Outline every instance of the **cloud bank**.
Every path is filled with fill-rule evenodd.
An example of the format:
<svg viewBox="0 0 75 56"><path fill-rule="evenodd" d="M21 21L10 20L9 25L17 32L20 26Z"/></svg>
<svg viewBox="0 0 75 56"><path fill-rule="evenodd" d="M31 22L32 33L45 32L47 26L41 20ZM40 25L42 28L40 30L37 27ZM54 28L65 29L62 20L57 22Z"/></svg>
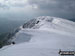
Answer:
<svg viewBox="0 0 75 56"><path fill-rule="evenodd" d="M42 15L45 15L46 16L46 15L50 15L50 16L64 17L64 18L75 18L75 0L0 0L0 9L2 9L2 10L7 10L7 13L9 9L10 11L13 11L14 10L14 11L17 11L17 10L20 11L18 12L19 13L19 12L24 12L22 14L29 15L32 14L32 16L42 16ZM12 12L11 13L12 13ZM16 13L17 13L17 12Z"/></svg>

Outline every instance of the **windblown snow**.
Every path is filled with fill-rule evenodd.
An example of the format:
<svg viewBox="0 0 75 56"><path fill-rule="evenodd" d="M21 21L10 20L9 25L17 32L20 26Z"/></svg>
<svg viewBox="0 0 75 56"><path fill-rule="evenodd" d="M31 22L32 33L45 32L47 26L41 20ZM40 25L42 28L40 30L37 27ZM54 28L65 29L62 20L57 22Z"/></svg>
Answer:
<svg viewBox="0 0 75 56"><path fill-rule="evenodd" d="M70 21L65 19L53 17L47 16L40 16L42 17L38 17L29 21L19 28L22 30L19 30L19 33L18 31L14 37L11 37L13 38L9 41L13 41L17 44L14 45L11 45L4 47L0 50L0 56L59 56L58 51L60 50L58 49L65 50L75 50L75 22Z"/></svg>

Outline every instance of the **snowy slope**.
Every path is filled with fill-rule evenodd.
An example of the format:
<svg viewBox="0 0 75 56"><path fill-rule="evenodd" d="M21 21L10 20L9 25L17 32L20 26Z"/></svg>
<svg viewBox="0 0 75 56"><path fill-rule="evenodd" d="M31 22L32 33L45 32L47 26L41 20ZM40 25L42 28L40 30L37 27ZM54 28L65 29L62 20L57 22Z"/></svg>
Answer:
<svg viewBox="0 0 75 56"><path fill-rule="evenodd" d="M65 19L53 17L47 16L42 16L38 17L29 21L19 28L22 29L34 29L32 30L36 29L40 30L44 30L57 33L62 34L70 35L74 35L75 33L75 22L70 21ZM26 36L26 38L24 37L20 37L21 35L20 34L15 36L12 38L16 38L16 40L15 41L16 43L25 42L30 40L30 38L27 38L30 36L26 34L21 34ZM19 37L17 38L15 37Z"/></svg>
<svg viewBox="0 0 75 56"><path fill-rule="evenodd" d="M22 29L18 32L17 32L15 36L14 36L12 41L15 41L17 43L21 43L19 44L12 45L2 48L0 51L0 56L59 56L58 51L60 50L58 49L67 50L75 50L75 43L74 45L75 41L75 23L71 21L59 18L46 16L41 16L43 17L39 17L35 19L33 19L26 23L22 26L19 28Z"/></svg>

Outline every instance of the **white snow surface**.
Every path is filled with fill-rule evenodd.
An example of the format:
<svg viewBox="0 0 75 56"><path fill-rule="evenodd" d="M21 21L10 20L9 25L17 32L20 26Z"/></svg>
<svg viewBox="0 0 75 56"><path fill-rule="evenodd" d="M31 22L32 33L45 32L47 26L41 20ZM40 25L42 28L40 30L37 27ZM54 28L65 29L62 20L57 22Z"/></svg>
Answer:
<svg viewBox="0 0 75 56"><path fill-rule="evenodd" d="M39 19L40 22L31 28L25 28L19 27L22 29L13 37L17 37L16 38L12 40L15 41L16 43L20 43L18 44L12 45L5 47L3 47L0 51L0 56L59 56L58 51L59 53L59 49L64 50L74 50L75 52L75 22L74 22L64 19L53 17L45 16L41 16L43 17L38 17L36 21L38 21Z"/></svg>

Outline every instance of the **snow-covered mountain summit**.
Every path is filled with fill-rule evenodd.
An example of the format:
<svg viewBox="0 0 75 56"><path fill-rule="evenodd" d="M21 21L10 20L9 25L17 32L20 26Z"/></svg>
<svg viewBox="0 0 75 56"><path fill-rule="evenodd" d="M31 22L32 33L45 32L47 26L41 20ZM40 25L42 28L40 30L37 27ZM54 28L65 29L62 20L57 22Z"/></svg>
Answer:
<svg viewBox="0 0 75 56"><path fill-rule="evenodd" d="M75 22L70 21L62 18L53 17L47 16L41 16L36 18L31 20L24 24L22 28L26 29L25 28L29 29L27 28L31 29L35 29L48 30L50 29L51 31L51 29L57 31L57 30L60 31L72 32L75 31L74 27L75 29Z"/></svg>
<svg viewBox="0 0 75 56"><path fill-rule="evenodd" d="M51 24L61 25L62 26L66 27L68 24L68 27L66 28L73 26L75 27L75 23L71 21L64 19L55 17L45 16L41 16L39 17L38 17L29 21L23 25L23 28L35 28L35 29L39 28L44 25ZM51 26L52 26L53 25L51 25Z"/></svg>
<svg viewBox="0 0 75 56"><path fill-rule="evenodd" d="M75 34L75 22L70 21L66 19L63 19L64 18L50 17L50 16L40 16L40 17L36 17L36 18L32 19L24 24L24 25L19 28L15 31L14 37L13 37L10 39L11 42L12 38L16 40L14 40L17 43L17 42L19 43L24 41L25 42L30 40L30 38L25 38L25 37L22 38L20 37L20 34L17 35L16 33L20 31L25 31L28 30L28 31L34 30L35 31L35 30L44 30L44 31L50 31L50 32L58 33L58 34L74 35ZM25 36L27 36L28 37L28 35L26 33ZM15 35L16 34L16 35ZM23 34L22 34L23 35ZM17 37L18 37L18 38ZM24 38L25 38L25 39ZM21 39L21 40L20 40Z"/></svg>
<svg viewBox="0 0 75 56"><path fill-rule="evenodd" d="M29 21L22 26L16 30L14 36L10 38L12 39L9 40L9 42L13 42L17 43L13 46L11 45L7 47L2 48L2 50L0 52L0 56L59 56L58 51L60 50L58 49L67 50L75 50L75 22L70 21L65 19L53 17L47 16L40 16L42 17L38 17ZM18 43L20 44L17 44Z"/></svg>

